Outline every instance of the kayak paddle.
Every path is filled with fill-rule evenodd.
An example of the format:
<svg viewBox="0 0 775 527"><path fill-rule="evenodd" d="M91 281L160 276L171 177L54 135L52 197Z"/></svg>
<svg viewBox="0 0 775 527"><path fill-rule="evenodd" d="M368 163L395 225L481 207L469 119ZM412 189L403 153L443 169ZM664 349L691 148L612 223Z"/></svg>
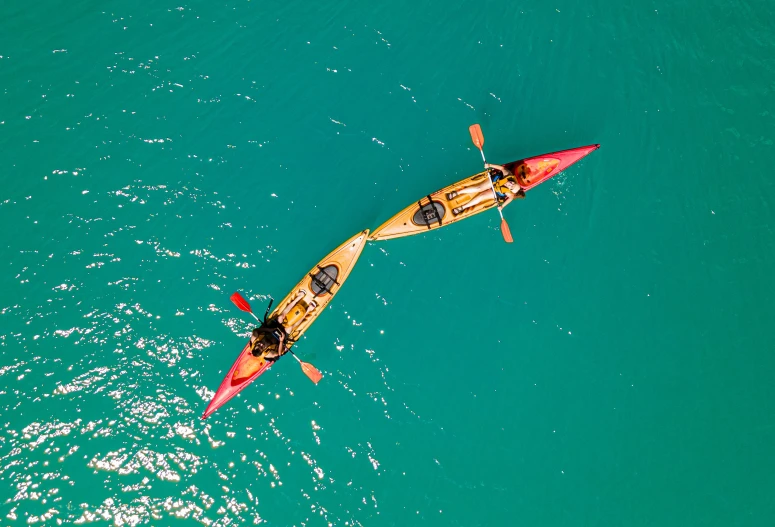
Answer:
<svg viewBox="0 0 775 527"><path fill-rule="evenodd" d="M248 302L236 291L230 298L233 303L241 310L249 313L255 317L258 320L256 316L254 315L250 306Z"/></svg>
<svg viewBox="0 0 775 527"><path fill-rule="evenodd" d="M309 379L315 384L316 384L322 379L322 375L312 364L301 361L290 348L286 350L299 362L302 370Z"/></svg>
<svg viewBox="0 0 775 527"><path fill-rule="evenodd" d="M500 227L504 239L506 243L513 243L513 239L508 225L502 213L501 207L497 203L498 197L488 173L487 179L490 184L494 197L495 197L497 209L502 219ZM486 164L485 156L483 151L484 139L480 124L474 124L469 127L471 138L474 144L480 151L484 164Z"/></svg>
<svg viewBox="0 0 775 527"><path fill-rule="evenodd" d="M290 352L299 363L303 372L313 383L317 384L322 378L322 374L313 365L300 360L291 349L286 349L286 351ZM253 312L248 302L236 291L230 298L233 303L241 310L250 313L260 324L261 321Z"/></svg>

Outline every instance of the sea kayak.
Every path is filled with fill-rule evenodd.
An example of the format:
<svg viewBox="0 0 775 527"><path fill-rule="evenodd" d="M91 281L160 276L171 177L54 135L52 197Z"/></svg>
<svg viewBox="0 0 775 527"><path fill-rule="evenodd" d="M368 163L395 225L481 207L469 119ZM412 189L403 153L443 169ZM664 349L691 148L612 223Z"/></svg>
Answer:
<svg viewBox="0 0 775 527"><path fill-rule="evenodd" d="M306 293L299 304L307 306L313 301L317 306L305 314L303 319L295 326L293 331L289 336L288 350L301 337L336 294L349 275L360 255L368 239L369 230L364 230L349 239L325 257L314 267L303 278L277 306L267 319L273 319L291 302L297 297L299 291ZM253 356L249 340L225 377L202 416L204 420L222 406L270 368L273 362L266 361L261 357ZM293 319L298 308L294 307L288 315L288 319Z"/></svg>
<svg viewBox="0 0 775 527"><path fill-rule="evenodd" d="M447 199L447 194L481 182L490 175L486 172L482 172L430 194L402 210L371 233L370 240L375 241L391 239L418 234L445 226L477 214L496 205L496 199L486 200L475 206L467 209L457 216L452 215L452 209L463 205L474 196L470 194L459 194L451 200ZM552 153L511 162L504 165L508 170L517 175L519 183L525 191L532 189L549 179L555 176L593 151L599 148L599 144L586 146ZM524 177L520 165L525 165Z"/></svg>

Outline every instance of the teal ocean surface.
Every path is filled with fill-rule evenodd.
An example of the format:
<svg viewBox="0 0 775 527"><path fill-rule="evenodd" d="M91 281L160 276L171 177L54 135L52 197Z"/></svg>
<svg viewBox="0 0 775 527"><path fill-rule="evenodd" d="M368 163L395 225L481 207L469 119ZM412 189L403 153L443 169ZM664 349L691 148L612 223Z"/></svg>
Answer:
<svg viewBox="0 0 775 527"><path fill-rule="evenodd" d="M775 249L775 2L762 0L486 2L155 2L7 2L0 4L0 493L0 525L406 526L760 526L775 525L775 368L773 321ZM601 148L504 211L516 243L504 244L494 210L431 233L367 245L347 282L295 349L326 375L318 386L307 381L294 360L284 359L205 422L198 419L255 325L228 301L239 290L261 314L270 296L279 300L329 251L360 230L376 227L414 200L482 169L466 128L481 123L488 160L496 163L599 142Z"/></svg>

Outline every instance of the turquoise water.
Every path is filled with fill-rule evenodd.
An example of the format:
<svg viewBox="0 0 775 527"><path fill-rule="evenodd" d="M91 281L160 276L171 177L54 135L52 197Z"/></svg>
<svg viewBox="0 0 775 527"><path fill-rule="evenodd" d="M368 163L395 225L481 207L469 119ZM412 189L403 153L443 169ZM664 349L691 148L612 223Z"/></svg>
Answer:
<svg viewBox="0 0 775 527"><path fill-rule="evenodd" d="M0 8L0 225L0 488L0 525L88 522L119 525L474 526L507 525L760 526L775 523L775 402L772 345L775 88L775 3L762 1L492 2L479 3L233 2L222 3L6 2ZM378 225L420 196L481 170L466 127L481 123L488 160L501 162L596 142L603 147L505 211L516 243L503 244L494 211L425 235L369 245L344 287L297 348L326 375L316 387L286 358L205 423L198 418L244 342L252 321L228 302L230 293L241 290L261 313L267 297L281 298L321 257L355 232Z"/></svg>

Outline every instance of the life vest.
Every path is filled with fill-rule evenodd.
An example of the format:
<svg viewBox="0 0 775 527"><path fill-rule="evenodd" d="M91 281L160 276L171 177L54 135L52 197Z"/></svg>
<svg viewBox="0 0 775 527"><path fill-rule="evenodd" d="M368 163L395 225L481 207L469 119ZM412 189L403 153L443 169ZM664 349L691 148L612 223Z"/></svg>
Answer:
<svg viewBox="0 0 775 527"><path fill-rule="evenodd" d="M505 200L511 191L506 184L507 182L511 182L515 184L519 183L514 175L504 176L503 172L496 170L492 170L496 175L491 176L494 189L499 200Z"/></svg>

